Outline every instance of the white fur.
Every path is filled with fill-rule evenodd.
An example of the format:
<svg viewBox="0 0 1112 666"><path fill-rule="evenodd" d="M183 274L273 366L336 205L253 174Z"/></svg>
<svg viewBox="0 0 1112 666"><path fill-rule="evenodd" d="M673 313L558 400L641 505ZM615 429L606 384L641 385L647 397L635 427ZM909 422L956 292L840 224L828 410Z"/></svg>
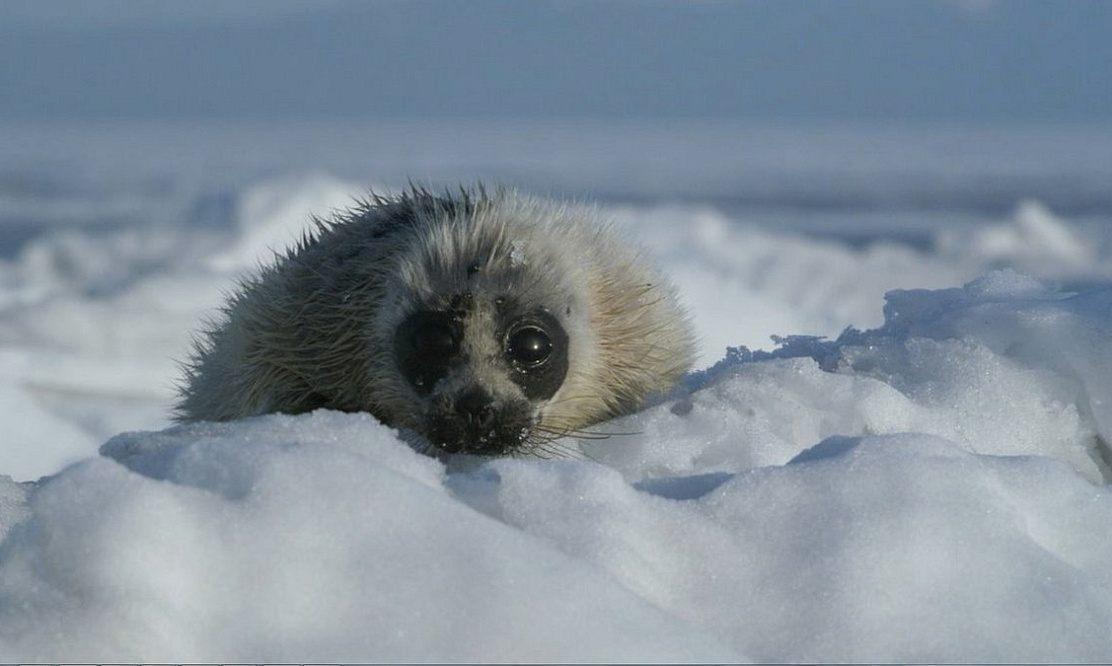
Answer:
<svg viewBox="0 0 1112 666"><path fill-rule="evenodd" d="M471 360L463 375L443 379L436 391L454 391L453 383L476 381L496 395L520 400L521 393L494 361L502 351L493 319L496 299L509 297L555 315L568 334L568 373L554 396L534 406L539 430L569 433L632 409L650 393L669 389L687 370L692 360L691 333L670 285L647 264L629 242L608 231L593 208L498 191L439 196L415 190L393 199L374 199L318 225L317 231L254 278L243 282L226 307L222 319L203 334L187 370L180 410L181 420L225 420L273 411L298 412L320 407L372 413L388 424L421 432L430 406L404 379L394 357L394 338L398 325L416 309L442 309L464 292L474 302L464 344Z"/></svg>

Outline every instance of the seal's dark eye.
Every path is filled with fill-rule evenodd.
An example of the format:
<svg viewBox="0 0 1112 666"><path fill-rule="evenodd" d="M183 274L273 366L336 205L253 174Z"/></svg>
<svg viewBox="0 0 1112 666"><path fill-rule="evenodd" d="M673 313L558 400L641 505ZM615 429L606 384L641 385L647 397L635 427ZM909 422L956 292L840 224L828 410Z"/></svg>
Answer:
<svg viewBox="0 0 1112 666"><path fill-rule="evenodd" d="M429 359L450 357L454 355L458 349L458 340L452 327L440 321L424 321L412 332L412 343L416 353Z"/></svg>
<svg viewBox="0 0 1112 666"><path fill-rule="evenodd" d="M419 394L427 396L439 379L445 376L454 358L459 354L463 331L460 323L449 313L434 311L419 311L410 316L399 325L395 335L395 355L399 369Z"/></svg>
<svg viewBox="0 0 1112 666"><path fill-rule="evenodd" d="M545 363L553 351L553 344L548 334L542 329L534 325L526 325L511 332L507 339L506 351L511 360L524 369L537 367Z"/></svg>
<svg viewBox="0 0 1112 666"><path fill-rule="evenodd" d="M569 337L561 323L544 308L522 313L507 322L503 342L503 352L505 360L510 367L509 378L520 387L526 398L533 402L552 398L563 384L569 368Z"/></svg>

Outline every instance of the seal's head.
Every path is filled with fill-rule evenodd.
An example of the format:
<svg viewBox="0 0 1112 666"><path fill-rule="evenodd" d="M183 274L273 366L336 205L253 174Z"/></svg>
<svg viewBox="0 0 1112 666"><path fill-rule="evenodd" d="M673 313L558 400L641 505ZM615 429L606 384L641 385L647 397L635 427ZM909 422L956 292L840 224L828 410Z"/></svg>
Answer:
<svg viewBox="0 0 1112 666"><path fill-rule="evenodd" d="M379 198L337 217L256 278L245 283L226 310L226 321L208 333L188 371L181 411L186 419L221 419L274 411L294 413L322 407L367 412L408 433L429 452L560 455L560 436L582 434L585 427L635 408L649 393L668 389L690 366L692 351L691 335L670 287L619 237L597 222L593 209L505 192L479 192L439 196L415 189L396 198Z"/></svg>
<svg viewBox="0 0 1112 666"><path fill-rule="evenodd" d="M389 405L406 396L391 419L420 433L429 443L445 451L501 455L535 448L585 425L584 413L608 411L607 400L584 384L597 383L600 338L590 318L603 316L594 293L608 278L591 276L597 256L584 248L598 242L601 227L585 227L582 212L526 198L501 196L496 199L434 199L411 212L423 218L415 233L393 255L395 266L383 291L395 297L381 307L372 323L371 346L393 349L393 354L376 356L370 375L391 378L374 399Z"/></svg>

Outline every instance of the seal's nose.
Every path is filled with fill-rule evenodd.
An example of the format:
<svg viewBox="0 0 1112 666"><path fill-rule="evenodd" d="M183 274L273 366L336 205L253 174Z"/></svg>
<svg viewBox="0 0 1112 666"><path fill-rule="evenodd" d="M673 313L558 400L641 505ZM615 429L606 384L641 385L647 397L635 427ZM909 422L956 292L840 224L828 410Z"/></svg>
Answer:
<svg viewBox="0 0 1112 666"><path fill-rule="evenodd" d="M533 405L525 400L497 396L481 386L472 385L465 387L455 396L441 395L430 407L426 437L439 448L448 453L462 453L482 455L505 455L521 446L531 433Z"/></svg>
<svg viewBox="0 0 1112 666"><path fill-rule="evenodd" d="M487 433L483 431L490 427L493 421L493 401L490 395L479 389L473 389L464 394L457 399L455 405L456 412L479 441L485 441Z"/></svg>

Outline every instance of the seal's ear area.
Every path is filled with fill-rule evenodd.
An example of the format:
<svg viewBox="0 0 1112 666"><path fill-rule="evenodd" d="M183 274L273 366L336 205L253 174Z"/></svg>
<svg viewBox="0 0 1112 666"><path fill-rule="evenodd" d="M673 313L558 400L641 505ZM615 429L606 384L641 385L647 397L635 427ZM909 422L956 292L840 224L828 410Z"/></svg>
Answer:
<svg viewBox="0 0 1112 666"><path fill-rule="evenodd" d="M685 319L672 292L627 240L609 233L592 207L526 196L507 189L476 188L438 193L415 187L394 196L372 196L322 222L298 244L237 286L217 320L201 333L182 380L178 420L225 420L271 412L297 413L317 408L370 412L388 425L419 433L444 449L498 455L551 446L553 439L632 408L650 392L668 388L691 363L693 345Z"/></svg>

